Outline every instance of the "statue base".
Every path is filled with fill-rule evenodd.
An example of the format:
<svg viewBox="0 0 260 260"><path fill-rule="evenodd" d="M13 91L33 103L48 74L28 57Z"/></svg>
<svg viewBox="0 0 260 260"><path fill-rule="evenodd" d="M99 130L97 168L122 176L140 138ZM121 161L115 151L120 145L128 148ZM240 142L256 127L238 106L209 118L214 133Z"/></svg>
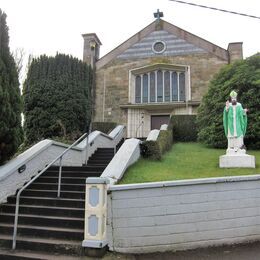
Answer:
<svg viewBox="0 0 260 260"><path fill-rule="evenodd" d="M242 149L234 150L236 149L232 149L228 148L226 152L226 155L223 155L219 157L219 167L222 168L255 168L255 156L250 155L246 154L246 150Z"/></svg>

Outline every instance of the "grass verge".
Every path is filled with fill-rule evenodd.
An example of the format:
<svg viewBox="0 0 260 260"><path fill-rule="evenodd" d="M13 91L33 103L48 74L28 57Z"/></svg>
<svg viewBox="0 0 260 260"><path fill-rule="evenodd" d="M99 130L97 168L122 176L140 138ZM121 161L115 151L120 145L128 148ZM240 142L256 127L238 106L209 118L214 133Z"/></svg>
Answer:
<svg viewBox="0 0 260 260"><path fill-rule="evenodd" d="M119 184L165 181L200 178L217 177L243 175L260 174L260 151L247 151L247 154L254 155L256 159L256 168L219 168L219 156L225 154L225 149L218 149L208 148L201 144L197 143L177 143L173 145L171 150L163 155L162 161L153 161L141 158L140 160L129 168L122 179Z"/></svg>

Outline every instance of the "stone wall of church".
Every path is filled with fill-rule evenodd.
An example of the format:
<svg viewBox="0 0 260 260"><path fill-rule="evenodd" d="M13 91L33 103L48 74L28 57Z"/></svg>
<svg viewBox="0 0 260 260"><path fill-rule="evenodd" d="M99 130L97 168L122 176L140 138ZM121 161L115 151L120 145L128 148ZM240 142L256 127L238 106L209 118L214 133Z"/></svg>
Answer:
<svg viewBox="0 0 260 260"><path fill-rule="evenodd" d="M129 100L129 71L133 69L158 63L172 64L190 66L191 95L192 101L201 101L202 97L206 92L208 87L208 83L224 64L227 64L227 61L221 59L212 54L206 53L200 53L202 54L197 54L168 57L164 57L160 56L142 59L129 60L125 59L116 59L96 71L95 109L95 121L112 121L123 124L127 124L127 113L126 109L121 109L119 105L128 104Z"/></svg>

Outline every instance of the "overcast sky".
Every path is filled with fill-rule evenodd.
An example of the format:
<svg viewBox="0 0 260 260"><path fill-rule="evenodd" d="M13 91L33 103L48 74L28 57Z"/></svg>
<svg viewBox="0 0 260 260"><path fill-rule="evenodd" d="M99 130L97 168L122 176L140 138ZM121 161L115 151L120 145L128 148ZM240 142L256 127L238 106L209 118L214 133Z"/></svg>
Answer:
<svg viewBox="0 0 260 260"><path fill-rule="evenodd" d="M7 15L7 22L9 27L10 45L11 50L18 48L24 48L27 55L32 54L36 56L42 54L53 55L57 52L61 53L70 54L81 59L83 55L83 39L81 35L85 33L96 33L102 42L101 51L101 56L107 53L154 21L153 14L158 8L164 13L163 19L171 23L226 49L229 42L243 42L244 57L247 57L259 51L260 51L260 20L246 17L219 12L181 4L166 0L0 0L0 7ZM186 0L191 2L258 16L260 16L260 0L234 0L230 1L224 0Z"/></svg>

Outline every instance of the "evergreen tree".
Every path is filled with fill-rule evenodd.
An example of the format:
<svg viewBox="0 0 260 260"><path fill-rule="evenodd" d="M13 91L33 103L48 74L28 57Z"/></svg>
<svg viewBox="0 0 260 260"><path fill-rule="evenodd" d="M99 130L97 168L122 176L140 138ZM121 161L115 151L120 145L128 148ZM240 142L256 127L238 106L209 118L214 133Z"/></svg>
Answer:
<svg viewBox="0 0 260 260"><path fill-rule="evenodd" d="M92 81L92 71L90 67L81 61L68 55L58 54L54 57L48 57L44 55L33 59L30 65L23 89L25 122L24 126L27 142L31 143L44 138L61 137L72 140L80 136L83 132L87 130L90 122L90 92Z"/></svg>
<svg viewBox="0 0 260 260"><path fill-rule="evenodd" d="M226 101L229 97L230 91L235 90L238 94L238 101L242 104L243 108L249 108L247 132L244 139L245 145L249 148L256 149L260 149L260 141L259 137L260 131L260 57L258 53L244 60L238 61L232 64L225 66L214 78L210 83L207 94L203 98L202 102L198 110L197 123L199 130L199 135L198 133L199 140L208 145L218 148L227 148L227 139L224 134L223 123L223 111Z"/></svg>
<svg viewBox="0 0 260 260"><path fill-rule="evenodd" d="M6 21L6 15L0 8L0 164L1 164L12 156L16 151L18 147L21 143L23 139L23 133L21 123L21 112L22 108L20 91L19 86L18 74L15 62L13 57L10 52L9 45L9 40L8 29Z"/></svg>

